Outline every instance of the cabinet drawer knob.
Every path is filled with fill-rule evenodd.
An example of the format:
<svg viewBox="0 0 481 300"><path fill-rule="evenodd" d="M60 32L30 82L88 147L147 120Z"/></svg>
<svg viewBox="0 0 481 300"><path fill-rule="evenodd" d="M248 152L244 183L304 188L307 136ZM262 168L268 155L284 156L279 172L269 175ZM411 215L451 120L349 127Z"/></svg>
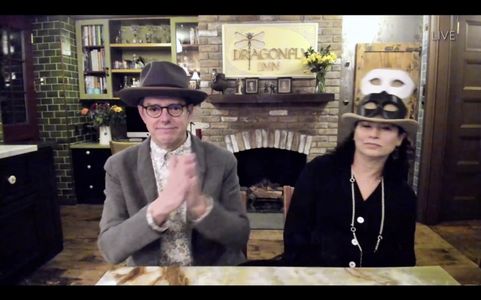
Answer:
<svg viewBox="0 0 481 300"><path fill-rule="evenodd" d="M9 183L13 185L14 183L15 185L17 178L16 180L16 176L12 175L7 178L9 179L7 179Z"/></svg>
<svg viewBox="0 0 481 300"><path fill-rule="evenodd" d="M92 189L93 189L93 185L89 185L89 188Z"/></svg>
<svg viewBox="0 0 481 300"><path fill-rule="evenodd" d="M87 165L87 169L91 169L91 165Z"/></svg>
<svg viewBox="0 0 481 300"><path fill-rule="evenodd" d="M88 150L84 153L86 153L86 155L90 155L90 151Z"/></svg>

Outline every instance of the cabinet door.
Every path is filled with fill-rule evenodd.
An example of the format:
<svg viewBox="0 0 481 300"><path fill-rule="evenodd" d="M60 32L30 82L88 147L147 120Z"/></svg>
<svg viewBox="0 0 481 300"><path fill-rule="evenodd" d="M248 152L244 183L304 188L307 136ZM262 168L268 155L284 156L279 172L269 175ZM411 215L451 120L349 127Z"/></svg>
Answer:
<svg viewBox="0 0 481 300"><path fill-rule="evenodd" d="M31 37L31 26L30 21L27 17L17 16L2 16L0 19L0 39L1 43L0 54L0 105L1 119L3 123L4 137L5 142L11 142L27 140L37 140L39 135L36 116L36 101L34 92L34 88Z"/></svg>
<svg viewBox="0 0 481 300"><path fill-rule="evenodd" d="M54 165L53 149L50 147L40 147L37 152L30 153L29 164L28 168L31 175L32 185L36 190L36 214L38 222L37 226L43 247L42 258L46 261L52 258L63 249L63 236L58 198L57 196L56 177Z"/></svg>
<svg viewBox="0 0 481 300"><path fill-rule="evenodd" d="M175 56L172 60L185 69L189 76L192 76L197 73L193 79L200 75L199 47L198 24L197 18L193 17L175 17L171 19L172 36L175 38L172 43Z"/></svg>
<svg viewBox="0 0 481 300"><path fill-rule="evenodd" d="M105 172L103 168L106 161L111 154L110 149L72 149L72 156L74 175L76 194L78 203L102 204L105 199L104 191L105 187Z"/></svg>
<svg viewBox="0 0 481 300"><path fill-rule="evenodd" d="M110 60L109 24L107 20L79 20L76 24L76 28L79 74L80 99L112 99L112 94L111 69Z"/></svg>
<svg viewBox="0 0 481 300"><path fill-rule="evenodd" d="M0 205L8 205L14 202L19 198L31 193L31 189L27 189L24 187L32 187L35 182L32 177L32 173L29 169L28 158L30 154L27 153L11 157L0 159Z"/></svg>
<svg viewBox="0 0 481 300"><path fill-rule="evenodd" d="M52 147L40 146L37 151L0 159L0 283L14 283L23 275L35 269L53 257L63 249L63 241L60 217L56 192L55 175ZM13 177L17 180L6 180Z"/></svg>
<svg viewBox="0 0 481 300"><path fill-rule="evenodd" d="M0 251L0 283L10 283L16 280L18 276L26 270L31 269L33 265L37 265L42 253L42 244L38 227L39 221L37 218L35 203L35 195L33 194L26 197L17 199L17 201L7 206L1 206L0 213Z"/></svg>

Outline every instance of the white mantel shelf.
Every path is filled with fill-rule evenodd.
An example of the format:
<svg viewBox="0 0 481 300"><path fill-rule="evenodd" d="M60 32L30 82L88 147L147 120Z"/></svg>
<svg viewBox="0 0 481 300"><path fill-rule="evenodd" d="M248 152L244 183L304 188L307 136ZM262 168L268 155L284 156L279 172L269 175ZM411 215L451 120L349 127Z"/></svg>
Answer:
<svg viewBox="0 0 481 300"><path fill-rule="evenodd" d="M317 104L332 101L334 101L334 93L326 93L316 94L310 93L308 94L246 94L242 95L230 94L229 95L215 94L209 95L206 101L215 104L223 105L234 104Z"/></svg>

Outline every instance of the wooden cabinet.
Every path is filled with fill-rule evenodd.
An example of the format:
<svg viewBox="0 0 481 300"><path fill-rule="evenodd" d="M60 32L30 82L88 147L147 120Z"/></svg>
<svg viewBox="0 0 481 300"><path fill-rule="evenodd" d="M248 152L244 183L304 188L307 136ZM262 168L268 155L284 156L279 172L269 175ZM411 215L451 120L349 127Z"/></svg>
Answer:
<svg viewBox="0 0 481 300"><path fill-rule="evenodd" d="M104 193L105 185L105 172L103 168L106 161L111 154L110 148L87 147L81 148L73 148L76 147L82 147L81 145L71 146L75 189L78 203L103 204L105 197Z"/></svg>
<svg viewBox="0 0 481 300"><path fill-rule="evenodd" d="M52 258L63 249L63 241L59 209L57 199L52 147L40 147L37 151L6 158L0 159L0 284L15 283L26 274L34 270Z"/></svg>
<svg viewBox="0 0 481 300"><path fill-rule="evenodd" d="M140 73L144 65L153 61L167 61L176 62L187 70L191 77L195 71L200 71L198 48L197 17L168 17L134 18L127 17L125 18L116 18L89 20L78 20L76 24L77 46L79 67L80 99L86 99L90 100L101 99L107 100L118 99L117 92L126 87L136 86L139 82Z"/></svg>

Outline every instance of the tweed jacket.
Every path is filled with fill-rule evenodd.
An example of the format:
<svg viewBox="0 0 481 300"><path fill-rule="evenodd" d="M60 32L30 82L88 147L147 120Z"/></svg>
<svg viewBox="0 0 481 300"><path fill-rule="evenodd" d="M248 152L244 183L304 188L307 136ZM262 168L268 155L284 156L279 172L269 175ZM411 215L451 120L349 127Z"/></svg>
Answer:
<svg viewBox="0 0 481 300"><path fill-rule="evenodd" d="M146 219L146 207L157 198L158 194L150 152L150 137L141 144L124 150L110 157L106 162L104 167L106 172L105 187L105 199L98 240L99 249L105 260L111 263L120 263L126 259L129 266L146 265L154 266L159 265L160 237L161 233L152 230ZM239 180L237 174L237 162L233 154L226 150L192 136L192 150L196 155L202 192L214 198L214 204L210 213L193 227L192 236L192 243L193 265L236 265L245 261L245 256L241 250L246 247L250 230L245 206L241 205Z"/></svg>

